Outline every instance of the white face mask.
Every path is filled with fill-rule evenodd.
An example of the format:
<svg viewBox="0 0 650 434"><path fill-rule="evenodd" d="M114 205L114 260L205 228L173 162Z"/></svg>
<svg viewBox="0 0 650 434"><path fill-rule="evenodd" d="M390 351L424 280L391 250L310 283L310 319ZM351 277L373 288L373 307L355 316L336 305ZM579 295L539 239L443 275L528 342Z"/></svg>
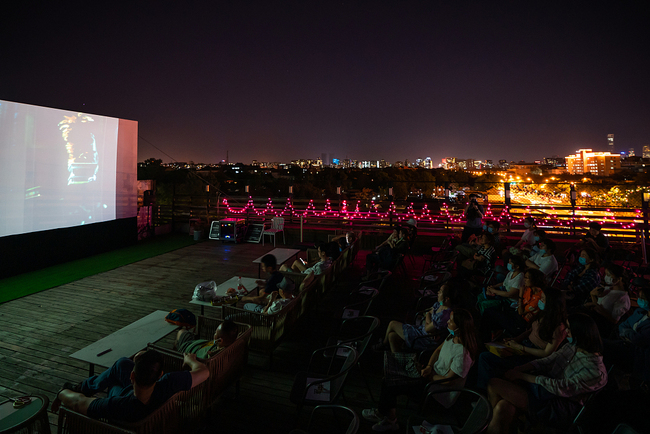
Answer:
<svg viewBox="0 0 650 434"><path fill-rule="evenodd" d="M525 228L529 228L530 227L530 223L526 222L524 222L524 226Z"/></svg>
<svg viewBox="0 0 650 434"><path fill-rule="evenodd" d="M605 275L604 280L606 284L610 286L614 284L615 283L614 279L610 276L609 275Z"/></svg>

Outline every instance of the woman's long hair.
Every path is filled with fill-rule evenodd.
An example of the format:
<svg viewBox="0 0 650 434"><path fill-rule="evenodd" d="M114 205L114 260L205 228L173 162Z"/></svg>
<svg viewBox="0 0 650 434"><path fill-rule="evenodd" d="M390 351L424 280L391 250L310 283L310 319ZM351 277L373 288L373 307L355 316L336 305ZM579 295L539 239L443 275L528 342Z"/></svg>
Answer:
<svg viewBox="0 0 650 434"><path fill-rule="evenodd" d="M463 346L467 349L473 361L476 357L478 349L476 338L476 332L474 326L474 322L471 314L468 310L456 308L452 310L453 320L458 328L455 331L454 335L459 337Z"/></svg>
<svg viewBox="0 0 650 434"><path fill-rule="evenodd" d="M543 290L546 300L545 305L545 309L540 311L536 317L536 319L539 323L539 337L546 342L552 342L554 333L558 326L562 324L566 325L567 315L564 297L561 291L552 287L548 287Z"/></svg>
<svg viewBox="0 0 650 434"><path fill-rule="evenodd" d="M574 342L577 347L589 353L601 353L603 349L603 346L599 331L595 322L590 316L580 313L570 315L568 319L569 325Z"/></svg>

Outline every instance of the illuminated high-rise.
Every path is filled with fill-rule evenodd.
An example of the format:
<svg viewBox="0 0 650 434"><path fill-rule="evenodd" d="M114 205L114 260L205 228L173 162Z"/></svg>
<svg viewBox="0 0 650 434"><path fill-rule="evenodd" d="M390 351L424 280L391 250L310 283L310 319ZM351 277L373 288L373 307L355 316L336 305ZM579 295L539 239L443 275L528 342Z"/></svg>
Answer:
<svg viewBox="0 0 650 434"><path fill-rule="evenodd" d="M642 157L645 158L650 158L650 145L644 145L642 149Z"/></svg>
<svg viewBox="0 0 650 434"><path fill-rule="evenodd" d="M614 152L614 134L608 134L607 139L608 143L608 147L607 149L612 155Z"/></svg>

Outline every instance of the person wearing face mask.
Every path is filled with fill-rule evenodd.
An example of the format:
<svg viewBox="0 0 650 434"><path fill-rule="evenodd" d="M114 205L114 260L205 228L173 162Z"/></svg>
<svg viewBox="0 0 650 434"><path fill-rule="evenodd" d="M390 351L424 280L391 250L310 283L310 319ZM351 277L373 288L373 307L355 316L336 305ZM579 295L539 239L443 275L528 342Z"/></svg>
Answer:
<svg viewBox="0 0 650 434"><path fill-rule="evenodd" d="M520 240L515 244L514 249L521 249L525 247L531 248L534 244L534 232L536 229L535 220L531 217L526 217L523 223L525 230Z"/></svg>
<svg viewBox="0 0 650 434"><path fill-rule="evenodd" d="M488 286L483 293L479 294L477 298L477 305L481 314L488 308L500 306L504 304L509 306L517 303L520 288L522 287L524 280L524 274L525 266L523 258L519 256L512 256L508 261L507 267L508 272L503 282Z"/></svg>
<svg viewBox="0 0 650 434"><path fill-rule="evenodd" d="M535 229L533 232L533 237L534 245L530 247L526 246L522 246L522 250L530 257L538 253L540 249L539 244L543 241L547 239L547 235L545 231L541 229Z"/></svg>
<svg viewBox="0 0 650 434"><path fill-rule="evenodd" d="M589 394L601 389L606 385L608 376L602 357L602 342L595 323L590 317L584 314L575 314L568 317L568 343L547 357L529 362L506 372L505 379L495 378L491 379L488 385L488 396L493 408L493 417L486 431L491 434L508 433L517 412L525 412L530 420L554 427L567 427L577 415Z"/></svg>
<svg viewBox="0 0 650 434"><path fill-rule="evenodd" d="M576 249L590 248L594 250L600 254L604 254L609 248L609 243L607 237L602 233L601 226L598 222L590 222L589 227L587 234L575 245Z"/></svg>
<svg viewBox="0 0 650 434"><path fill-rule="evenodd" d="M591 249L583 249L580 253L578 260L578 264L567 275L562 283L563 288L567 290L569 294L569 298L574 300L574 304L583 304L587 296L592 289L599 286L600 280L599 267L597 253Z"/></svg>
<svg viewBox="0 0 650 434"><path fill-rule="evenodd" d="M531 323L531 327L515 338L509 339L504 339L504 344L517 354L506 357L501 357L487 350L479 355L477 386L484 391L490 378L502 376L508 370L524 363L547 356L555 352L567 336L566 323L567 315L563 295L558 289L547 287L543 291L542 295L538 303L539 311Z"/></svg>
<svg viewBox="0 0 650 434"><path fill-rule="evenodd" d="M372 427L373 431L393 431L399 429L396 412L397 396L406 394L421 396L424 387L429 381L449 380L442 385L434 385L432 390L439 390L447 387L462 388L465 383L465 379L475 359L477 348L473 321L470 312L464 309L453 309L447 324L449 334L442 345L437 348L429 360L426 366L420 370L420 377L404 384L392 384L387 375L384 379L377 408L364 409L361 414L365 419L375 423ZM450 408L458 397L457 391L445 394L436 394L436 399L446 408Z"/></svg>
<svg viewBox="0 0 650 434"><path fill-rule="evenodd" d="M602 335L605 336L609 335L613 327L619 320L631 307L631 303L624 279L624 268L611 262L605 269L604 286L599 286L593 289L590 293L590 300L583 305L589 315L595 320Z"/></svg>
<svg viewBox="0 0 650 434"><path fill-rule="evenodd" d="M637 302L639 307L624 321L618 326L618 339L604 340L604 355L607 365L614 364L616 368L631 373L640 381L650 382L650 308L649 304L650 296L650 282L646 286L640 288Z"/></svg>
<svg viewBox="0 0 650 434"><path fill-rule="evenodd" d="M545 275L547 283L550 284L552 279L558 268L558 262L554 255L556 248L555 242L550 239L545 239L539 243L539 249L538 253L530 257L530 259L526 260L526 267L539 270Z"/></svg>

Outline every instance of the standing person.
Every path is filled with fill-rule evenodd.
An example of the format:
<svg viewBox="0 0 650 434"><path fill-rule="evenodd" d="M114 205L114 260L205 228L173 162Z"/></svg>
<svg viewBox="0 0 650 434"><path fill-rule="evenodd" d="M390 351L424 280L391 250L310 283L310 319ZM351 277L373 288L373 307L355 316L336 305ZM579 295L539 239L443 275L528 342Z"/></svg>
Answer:
<svg viewBox="0 0 650 434"><path fill-rule="evenodd" d="M469 197L469 201L464 211L464 217L466 221L461 238L461 242L466 243L471 235L480 235L482 232L482 220L484 213L484 208L477 202L478 195L472 193Z"/></svg>
<svg viewBox="0 0 650 434"><path fill-rule="evenodd" d="M442 345L438 347L429 360L427 365L420 370L420 378L405 384L389 385L386 378L383 382L378 407L363 410L362 415L365 419L375 423L371 429L380 432L399 429L396 410L396 400L399 395L422 392L423 387L430 381L450 380L442 386L433 386L437 389L446 387L463 387L467 375L476 356L477 347L473 322L471 314L466 309L453 309L447 324L449 335ZM437 395L437 399L448 409L459 396L454 393Z"/></svg>
<svg viewBox="0 0 650 434"><path fill-rule="evenodd" d="M261 259L262 267L269 276L267 280L256 280L259 290L259 294L256 296L246 296L242 297L241 302L252 303L260 305L266 305L268 301L266 297L276 290L278 283L280 283L285 276L277 270L277 260L275 256L270 254L267 254Z"/></svg>
<svg viewBox="0 0 650 434"><path fill-rule="evenodd" d="M568 425L581 408L587 395L604 387L607 382L607 372L602 360L602 342L594 321L586 314L573 314L568 319L568 338L569 343L547 357L529 362L506 372L505 379L493 378L488 384L488 397L494 410L487 432L491 434L510 433L510 427L518 411L526 412L531 419L557 426Z"/></svg>
<svg viewBox="0 0 650 434"><path fill-rule="evenodd" d="M66 383L52 403L51 411L56 413L61 405L95 419L104 419L128 422L136 422L144 418L162 405L177 392L188 390L207 380L210 374L208 368L197 360L195 354L185 354L184 363L190 367L190 371L180 371L163 374L163 359L161 354L153 349L137 353L133 360L122 357L102 374L88 378L78 385ZM96 398L92 395L104 391L109 395L105 398Z"/></svg>

